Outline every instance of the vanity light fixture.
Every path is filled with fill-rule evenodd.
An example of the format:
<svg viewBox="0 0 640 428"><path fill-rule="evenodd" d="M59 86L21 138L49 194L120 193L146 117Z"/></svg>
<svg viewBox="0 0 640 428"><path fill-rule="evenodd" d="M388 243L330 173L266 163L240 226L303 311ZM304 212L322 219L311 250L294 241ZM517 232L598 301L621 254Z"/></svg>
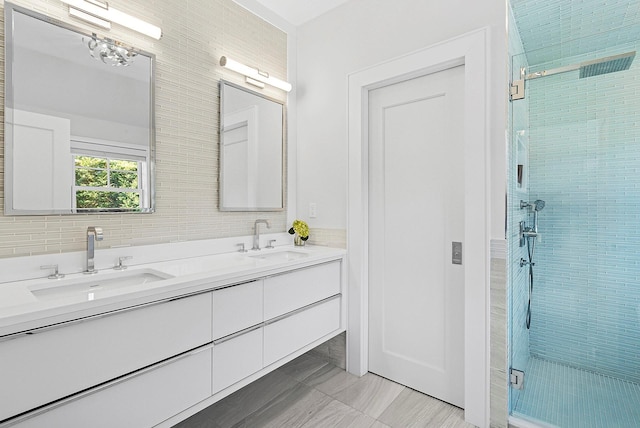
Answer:
<svg viewBox="0 0 640 428"><path fill-rule="evenodd" d="M263 88L265 83L290 93L292 85L288 82L276 78L269 75L269 73L253 68L233 60L223 55L220 59L220 65L228 69L236 72L245 76L247 83L249 83Z"/></svg>
<svg viewBox="0 0 640 428"><path fill-rule="evenodd" d="M69 6L69 15L78 18L95 25L105 28L110 29L112 22L126 27L158 40L162 37L162 32L161 28L122 12L109 6L108 3L100 0L60 0Z"/></svg>

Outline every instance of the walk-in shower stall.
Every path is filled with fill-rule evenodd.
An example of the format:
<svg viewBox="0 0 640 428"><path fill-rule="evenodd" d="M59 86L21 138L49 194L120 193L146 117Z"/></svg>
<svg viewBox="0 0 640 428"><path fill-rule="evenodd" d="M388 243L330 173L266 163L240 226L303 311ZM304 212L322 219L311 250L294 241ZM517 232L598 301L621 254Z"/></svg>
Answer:
<svg viewBox="0 0 640 428"><path fill-rule="evenodd" d="M509 408L512 421L531 421L542 426L575 427L640 427L640 57L640 1L612 1L511 0L510 39L511 69L508 188L507 205L510 394Z"/></svg>

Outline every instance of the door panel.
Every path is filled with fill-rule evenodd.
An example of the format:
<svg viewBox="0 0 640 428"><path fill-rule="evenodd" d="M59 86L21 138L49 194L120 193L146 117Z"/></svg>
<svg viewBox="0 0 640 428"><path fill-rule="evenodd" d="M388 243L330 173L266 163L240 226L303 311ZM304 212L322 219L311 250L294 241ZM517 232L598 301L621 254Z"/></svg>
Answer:
<svg viewBox="0 0 640 428"><path fill-rule="evenodd" d="M463 163L464 147L463 132L464 66L440 72L374 90L369 93L369 163L369 307L369 367L371 371L461 407L464 403L464 267L451 263L452 241L464 242L464 174Z"/></svg>

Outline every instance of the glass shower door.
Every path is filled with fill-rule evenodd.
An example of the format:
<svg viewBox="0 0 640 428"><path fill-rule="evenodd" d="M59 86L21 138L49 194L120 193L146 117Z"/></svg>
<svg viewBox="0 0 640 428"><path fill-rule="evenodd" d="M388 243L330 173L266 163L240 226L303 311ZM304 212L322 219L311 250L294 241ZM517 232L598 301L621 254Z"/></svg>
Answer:
<svg viewBox="0 0 640 428"><path fill-rule="evenodd" d="M530 52L512 58L514 79L520 78L520 67L525 67L525 76L534 76L525 81L525 98L510 102L511 127L510 132L508 210L509 309L510 367L524 373L523 389L510 388L510 410L512 415L562 427L607 427L640 426L640 227L640 96L640 64L620 64L621 58L634 59L628 53L640 48L640 44L626 43L583 53L578 50L598 46L592 41L583 39L558 51L568 56L559 58L545 52ZM579 64L601 61L597 71ZM537 201L545 201L543 209L536 209ZM549 70L574 69L553 74ZM554 58L540 62L546 55Z"/></svg>

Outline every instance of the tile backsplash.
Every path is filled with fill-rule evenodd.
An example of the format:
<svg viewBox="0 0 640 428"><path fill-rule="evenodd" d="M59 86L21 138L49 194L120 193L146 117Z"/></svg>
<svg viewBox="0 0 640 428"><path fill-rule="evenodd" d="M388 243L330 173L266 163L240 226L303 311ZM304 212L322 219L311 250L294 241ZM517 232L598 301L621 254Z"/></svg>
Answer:
<svg viewBox="0 0 640 428"><path fill-rule="evenodd" d="M268 218L272 226L271 232L283 232L286 227L286 212L242 213L220 212L218 208L218 124L219 106L218 83L221 78L244 86L242 77L219 67L219 58L223 55L270 72L274 76L287 79L287 35L230 0L217 0L177 2L172 0L115 0L108 3L113 7L162 27L163 37L159 42L114 24L108 35L68 16L66 6L58 0L14 0L14 4L39 12L103 36L108 36L156 55L155 121L156 127L156 212L152 214L126 214L51 216L0 216L0 257L6 257L78 251L85 247L87 226L102 226L106 238L97 246L102 247L151 244L250 235L256 218ZM278 89L266 88L261 93L286 102L286 94ZM0 158L0 206L3 210L4 160ZM4 153L4 125L1 132L0 153ZM2 77L4 81L4 55L2 55ZM4 84L0 89L4 106Z"/></svg>

